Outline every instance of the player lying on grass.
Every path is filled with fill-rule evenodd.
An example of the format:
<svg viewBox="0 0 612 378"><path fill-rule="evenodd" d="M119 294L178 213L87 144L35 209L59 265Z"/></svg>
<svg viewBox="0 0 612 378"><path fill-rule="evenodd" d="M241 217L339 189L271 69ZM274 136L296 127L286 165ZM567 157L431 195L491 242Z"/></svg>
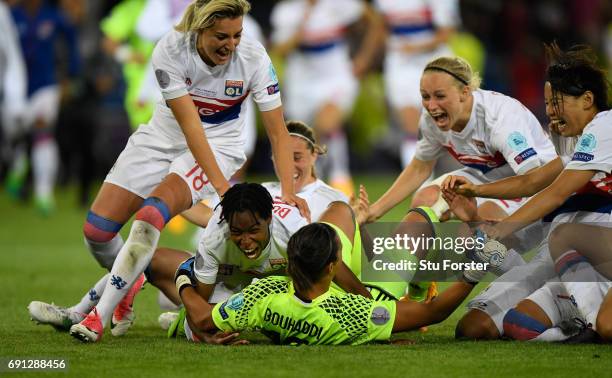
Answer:
<svg viewBox="0 0 612 378"><path fill-rule="evenodd" d="M551 256L560 272L560 276L569 291L575 290L584 294L586 289L590 289L588 301L592 303L592 314L585 314L587 319L595 319L593 327L585 329L580 337L576 337L576 342L589 341L600 341L612 342L612 230L610 222L597 224L563 224L556 227L549 240Z"/></svg>
<svg viewBox="0 0 612 378"><path fill-rule="evenodd" d="M300 214L299 209L278 201L274 203L268 191L259 184L251 183L235 184L229 189L212 217L200 243L197 254L197 274L202 283L201 292L204 298L216 297L223 301L230 294L249 284L254 277L260 277L274 273L282 274L286 265L286 247L289 237L308 222ZM161 248L156 251L146 272L150 282L158 287L175 303L180 303L174 288L173 277L178 265L192 254L167 248ZM31 302L30 313L35 320L63 328L73 321L72 310L67 317L65 311L55 311L52 306L39 302ZM341 264L337 278L337 283L347 291L359 293L368 296L368 292L346 265ZM341 202L332 202L326 213L343 212L354 222L349 205Z"/></svg>
<svg viewBox="0 0 612 378"><path fill-rule="evenodd" d="M461 304L485 272L481 271L464 271L462 282L456 282L432 301L426 302L400 301L378 301L340 291L330 286L342 261L343 239L338 237L338 229L325 223L313 223L302 228L290 238L287 248L289 277L270 277L258 280L224 302L213 306L206 302L198 292L196 275L193 262L188 260L180 266L176 274L176 286L186 309L183 317L179 317L169 332L178 333L177 328L184 327L185 334L190 340L224 344L238 342L238 332L245 330L259 330L279 344L294 344L325 345L348 344L355 345L375 340L388 340L393 332L402 332L443 321Z"/></svg>
<svg viewBox="0 0 612 378"><path fill-rule="evenodd" d="M430 184L420 188L431 174L436 161L445 148L464 167L451 173L479 183L487 183L506 177L524 174L543 165L556 157L553 145L543 131L536 117L516 99L495 92L479 89L480 77L465 60L455 57L439 57L428 62L422 73L420 81L420 93L424 111L419 122L420 137L413 158L389 189L371 206L370 221L376 220L414 193L411 207L430 206L438 218L443 219L450 217L449 207L441 195L440 186L445 176L439 177ZM478 198L480 216L490 219L500 219L515 211L525 199L509 201L484 198ZM504 266L499 267L500 272L507 272L512 267L526 263L516 251L510 250Z"/></svg>
<svg viewBox="0 0 612 378"><path fill-rule="evenodd" d="M338 190L332 188L316 177L315 164L319 156L326 153L326 147L319 145L311 128L299 121L288 121L287 127L291 140L291 146L293 153L293 182L296 193L306 200L311 211L312 220L318 220L330 203L337 201L348 203L348 198ZM99 298L102 294L109 276L105 275L85 293L79 302L73 306L65 308L39 301L32 301L28 307L31 318L39 324L49 324L59 329L63 329L81 321L85 315L96 305ZM121 321L112 322L111 332L115 337L125 334L134 321L135 316L131 307L132 299L137 290L130 290L131 297L121 302L119 306L124 306L117 311L124 314ZM205 228L214 210L200 203L184 213L189 220L198 225ZM263 184L277 202L281 201L281 186L279 182L271 182ZM169 274L172 279L177 263ZM206 229L202 228L202 233L198 238L198 243ZM175 301L179 299L174 295ZM288 212L287 208L283 212Z"/></svg>
<svg viewBox="0 0 612 378"><path fill-rule="evenodd" d="M610 196L612 139L607 129L612 121L607 102L607 85L606 74L596 64L590 49L579 47L563 52L554 44L547 47L549 62L545 92L546 109L553 130L563 136L565 145L571 145L571 139L581 135L573 151L566 149L561 157L524 177L508 178L497 183L475 187L463 179L450 179L447 188L469 195L477 193L500 197L532 194L539 191L528 203L496 225L484 229L490 236L504 238L528 224L541 219L554 224L567 223L609 222L612 200ZM567 338L567 333L553 327L584 316L587 327L596 325L596 315L603 296L597 282L577 282L570 267L581 259L563 259L558 257L554 265L549 255L547 243L543 243L538 255L527 266L513 269L497 281L485 292L470 302L471 311L458 323L457 335L473 338L496 338L502 334L518 339L558 340ZM546 282L563 280L565 284Z"/></svg>

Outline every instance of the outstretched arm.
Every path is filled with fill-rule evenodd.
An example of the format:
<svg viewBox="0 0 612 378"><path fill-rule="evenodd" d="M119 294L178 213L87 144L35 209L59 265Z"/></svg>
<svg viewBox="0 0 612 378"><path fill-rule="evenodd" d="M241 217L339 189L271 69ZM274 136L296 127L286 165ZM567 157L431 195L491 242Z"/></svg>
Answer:
<svg viewBox="0 0 612 378"><path fill-rule="evenodd" d="M475 286L475 283L461 282L456 282L434 299L429 302L398 301L395 319L393 328L393 332L400 332L417 329L423 326L434 324L441 322L451 315L454 311L467 297Z"/></svg>
<svg viewBox="0 0 612 378"><path fill-rule="evenodd" d="M475 185L463 177L459 176L448 176L441 186L441 190L452 190L461 195L472 197L494 198L503 199L511 199L531 196L552 183L555 179L563 170L563 165L559 157L542 166L532 170L525 174L510 177L491 183Z"/></svg>

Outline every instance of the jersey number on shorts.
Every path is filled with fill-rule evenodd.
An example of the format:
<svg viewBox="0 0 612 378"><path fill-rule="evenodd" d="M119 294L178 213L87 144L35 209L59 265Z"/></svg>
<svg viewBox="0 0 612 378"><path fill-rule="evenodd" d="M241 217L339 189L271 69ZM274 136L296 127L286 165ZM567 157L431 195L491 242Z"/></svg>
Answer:
<svg viewBox="0 0 612 378"><path fill-rule="evenodd" d="M199 191L207 184L209 183L209 181L205 175L204 172L198 164L197 164L186 174L186 178L188 178L193 175L199 170L199 174L195 174L195 175L192 180L192 186L194 190Z"/></svg>

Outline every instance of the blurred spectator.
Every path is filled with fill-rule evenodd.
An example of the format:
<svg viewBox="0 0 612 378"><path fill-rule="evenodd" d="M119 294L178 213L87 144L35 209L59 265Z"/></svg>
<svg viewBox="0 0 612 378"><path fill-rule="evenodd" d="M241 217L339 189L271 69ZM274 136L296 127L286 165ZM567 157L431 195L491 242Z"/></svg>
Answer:
<svg viewBox="0 0 612 378"><path fill-rule="evenodd" d="M80 60L77 44L77 38L74 27L60 10L42 0L24 0L11 10L19 35L28 77L28 110L23 122L31 131L32 144L31 159L36 207L46 216L54 209L53 189L55 184L59 163L58 150L54 135L54 128L58 113L61 98L69 93L70 84L69 79L76 77L80 67ZM23 183L24 175L20 170L26 157L25 145L22 143L16 151L12 170L9 175L8 188L11 193L18 193ZM68 72L64 74L59 73L56 65L58 61L66 66ZM62 42L66 54L58 54L57 45Z"/></svg>
<svg viewBox="0 0 612 378"><path fill-rule="evenodd" d="M19 138L23 115L26 107L27 80L24 63L15 26L8 6L0 0L0 146L2 153L0 157L0 173L4 172L5 165L10 163L13 141Z"/></svg>
<svg viewBox="0 0 612 378"><path fill-rule="evenodd" d="M328 147L329 169L324 172L332 186L350 195L354 191L349 166L349 153L347 140L342 128L344 120L350 112L359 87L358 80L367 72L381 39L381 26L375 13L365 1L355 0L285 0L277 3L271 14L273 52L287 58L285 72L285 79L282 85L285 110L289 118L303 121L314 126L320 141ZM368 31L352 61L346 41L346 29L360 20L366 21Z"/></svg>
<svg viewBox="0 0 612 378"><path fill-rule="evenodd" d="M139 95L153 49L154 43L139 36L136 29L139 18L146 4L146 0L124 0L113 8L110 15L101 21L101 29L104 34L102 45L104 50L115 58L123 67L124 78L127 86L124 103L133 131L141 124L146 124L152 116L154 106L153 102L139 99Z"/></svg>
<svg viewBox="0 0 612 378"><path fill-rule="evenodd" d="M428 62L438 56L451 55L451 51L447 44L459 24L459 6L457 0L374 0L375 6L384 17L387 28L387 41L384 68L384 78L387 100L391 106L393 115L401 126L405 134L400 150L401 161L404 167L411 161L415 152L421 108L421 99L419 85L422 72Z"/></svg>

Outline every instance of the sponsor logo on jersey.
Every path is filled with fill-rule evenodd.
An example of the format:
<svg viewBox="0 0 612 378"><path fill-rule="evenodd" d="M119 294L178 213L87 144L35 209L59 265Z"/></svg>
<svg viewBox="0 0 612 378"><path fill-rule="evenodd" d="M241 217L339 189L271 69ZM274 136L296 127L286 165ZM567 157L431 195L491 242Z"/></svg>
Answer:
<svg viewBox="0 0 612 378"><path fill-rule="evenodd" d="M278 82L278 77L274 67L272 63L270 63L269 68L269 75L271 80L275 82Z"/></svg>
<svg viewBox="0 0 612 378"><path fill-rule="evenodd" d="M516 131L511 133L508 137L507 142L510 148L515 151L517 152L525 150L528 147L526 138L519 132Z"/></svg>
<svg viewBox="0 0 612 378"><path fill-rule="evenodd" d="M227 301L221 304L218 309L219 313L221 316L223 320L227 320L229 317L226 310L225 311L226 304L227 306Z"/></svg>
<svg viewBox="0 0 612 378"><path fill-rule="evenodd" d="M485 154L488 153L485 145L484 141L479 140L475 139L472 139L473 142L476 147L477 147L478 151Z"/></svg>
<svg viewBox="0 0 612 378"><path fill-rule="evenodd" d="M227 300L226 303L227 307L235 311L236 311L243 307L244 303L244 297L242 293L237 293L239 294L234 295Z"/></svg>
<svg viewBox="0 0 612 378"><path fill-rule="evenodd" d="M279 258L277 259L269 259L269 262L272 269L275 270L282 269L280 268L286 267L287 263L287 260L284 258Z"/></svg>
<svg viewBox="0 0 612 378"><path fill-rule="evenodd" d="M580 152L575 152L572 158L572 161L577 161L588 162L593 160L594 159L594 155L586 153Z"/></svg>
<svg viewBox="0 0 612 378"><path fill-rule="evenodd" d="M280 314L267 308L264 315L264 321L272 325L288 331L306 335L307 336L314 337L318 340L320 340L322 334L323 328L314 324L305 321L293 319L285 315Z"/></svg>
<svg viewBox="0 0 612 378"><path fill-rule="evenodd" d="M278 93L280 89L279 90L279 85L280 84L276 83L272 85L267 87L267 91L268 95L272 95Z"/></svg>
<svg viewBox="0 0 612 378"><path fill-rule="evenodd" d="M521 164L524 161L533 156L537 155L536 151L532 148L528 148L517 155L514 159L517 164Z"/></svg>
<svg viewBox="0 0 612 378"><path fill-rule="evenodd" d="M226 80L225 83L225 95L231 97L238 97L243 95L244 90L244 86L243 81L237 80Z"/></svg>
<svg viewBox="0 0 612 378"><path fill-rule="evenodd" d="M379 325L380 326L386 324L390 319L390 314L386 307L379 306L374 308L371 314L371 320L375 325Z"/></svg>
<svg viewBox="0 0 612 378"><path fill-rule="evenodd" d="M165 71L160 69L156 69L155 72L156 78L161 89L165 89L169 86L170 82L170 78L168 73Z"/></svg>
<svg viewBox="0 0 612 378"><path fill-rule="evenodd" d="M579 152L588 154L594 151L597 145L597 141L595 136L591 133L587 133L587 134L582 135L578 141L576 147L576 151Z"/></svg>
<svg viewBox="0 0 612 378"><path fill-rule="evenodd" d="M191 86L192 84L192 82L190 78L188 76L185 81L185 83L187 86Z"/></svg>

